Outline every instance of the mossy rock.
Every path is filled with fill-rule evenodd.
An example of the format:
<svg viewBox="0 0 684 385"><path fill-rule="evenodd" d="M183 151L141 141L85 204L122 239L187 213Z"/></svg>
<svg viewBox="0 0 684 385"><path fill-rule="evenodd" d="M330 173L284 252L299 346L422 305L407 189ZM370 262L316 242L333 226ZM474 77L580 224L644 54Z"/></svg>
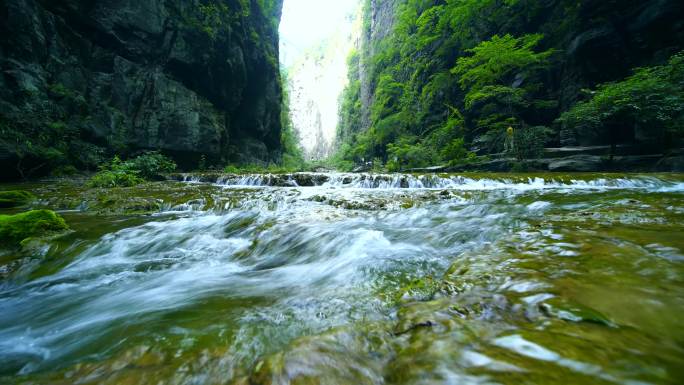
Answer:
<svg viewBox="0 0 684 385"><path fill-rule="evenodd" d="M0 215L0 244L8 246L16 246L20 245L22 241L32 237L41 237L69 229L63 218L51 210L35 210L13 215Z"/></svg>
<svg viewBox="0 0 684 385"><path fill-rule="evenodd" d="M9 208L21 206L37 198L32 194L28 192L20 190L10 190L8 191L0 191L0 208Z"/></svg>

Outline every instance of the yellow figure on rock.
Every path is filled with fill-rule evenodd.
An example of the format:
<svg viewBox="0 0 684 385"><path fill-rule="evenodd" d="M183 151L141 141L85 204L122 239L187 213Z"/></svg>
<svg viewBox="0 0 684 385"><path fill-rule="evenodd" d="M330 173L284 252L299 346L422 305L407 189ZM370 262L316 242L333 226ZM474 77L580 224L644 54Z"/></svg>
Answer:
<svg viewBox="0 0 684 385"><path fill-rule="evenodd" d="M514 151L514 128L511 126L509 126L506 131L507 134L504 145L504 152L508 153Z"/></svg>

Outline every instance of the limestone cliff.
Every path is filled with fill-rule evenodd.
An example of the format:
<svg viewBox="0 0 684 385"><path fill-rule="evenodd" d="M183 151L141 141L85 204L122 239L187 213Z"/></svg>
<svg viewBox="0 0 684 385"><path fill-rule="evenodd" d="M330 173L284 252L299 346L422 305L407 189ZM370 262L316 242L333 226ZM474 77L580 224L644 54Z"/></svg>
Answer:
<svg viewBox="0 0 684 385"><path fill-rule="evenodd" d="M202 156L211 162L273 160L280 156L280 108L281 92L278 65L278 26L283 0L117 0L113 1L95 0L5 0L0 3L0 159L5 177L16 176L15 169L40 173L56 166L93 167L99 159L117 153L125 155L148 149L160 150L174 157L183 166L192 168Z"/></svg>
<svg viewBox="0 0 684 385"><path fill-rule="evenodd" d="M347 82L347 58L357 37L359 29L357 17L356 23L350 16L338 29L334 34L303 53L289 70L289 79L290 105L293 124L299 134L305 154L307 159L322 159L331 155L338 121L339 97Z"/></svg>

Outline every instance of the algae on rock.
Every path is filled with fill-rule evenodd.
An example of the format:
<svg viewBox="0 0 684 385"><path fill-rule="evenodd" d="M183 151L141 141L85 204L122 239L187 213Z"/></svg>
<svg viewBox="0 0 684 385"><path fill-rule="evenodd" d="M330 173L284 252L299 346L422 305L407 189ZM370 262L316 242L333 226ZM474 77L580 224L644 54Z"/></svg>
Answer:
<svg viewBox="0 0 684 385"><path fill-rule="evenodd" d="M68 226L62 217L53 211L49 210L35 210L13 215L0 215L0 244L8 246L17 246L27 239L34 237L44 236L62 231L67 230Z"/></svg>
<svg viewBox="0 0 684 385"><path fill-rule="evenodd" d="M25 204L34 199L36 199L34 195L26 191L18 190L9 190L7 191L0 191L0 208L9 208L21 206Z"/></svg>

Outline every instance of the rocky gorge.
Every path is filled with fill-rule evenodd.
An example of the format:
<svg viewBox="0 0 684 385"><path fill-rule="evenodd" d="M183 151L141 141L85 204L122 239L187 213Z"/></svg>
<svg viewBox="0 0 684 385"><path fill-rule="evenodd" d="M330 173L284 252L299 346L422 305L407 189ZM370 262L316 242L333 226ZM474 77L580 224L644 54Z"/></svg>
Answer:
<svg viewBox="0 0 684 385"><path fill-rule="evenodd" d="M0 249L0 381L4 384L351 384L485 383L516 384L677 384L681 373L682 249L684 179L672 174L342 174L338 173L262 174L189 174L172 175L173 181L150 182L133 187L90 189L75 181L12 185L32 192L16 209L0 209L1 214L48 208L58 210L71 229L49 238L22 242L20 249Z"/></svg>
<svg viewBox="0 0 684 385"><path fill-rule="evenodd" d="M362 0L356 13L354 0L0 0L0 385L18 385L679 385L684 375L684 91L683 5L672 0Z"/></svg>
<svg viewBox="0 0 684 385"><path fill-rule="evenodd" d="M214 2L147 0L143 1L69 1L9 0L0 3L0 122L1 126L0 155L4 178L16 177L19 172L42 175L58 167L73 166L79 169L94 169L104 157L116 153L124 156L142 150L162 150L186 167L195 167L203 156L212 164L230 161L255 162L277 161L280 151L280 114L281 92L278 64L278 25L282 4L281 0L255 1L218 1Z"/></svg>

